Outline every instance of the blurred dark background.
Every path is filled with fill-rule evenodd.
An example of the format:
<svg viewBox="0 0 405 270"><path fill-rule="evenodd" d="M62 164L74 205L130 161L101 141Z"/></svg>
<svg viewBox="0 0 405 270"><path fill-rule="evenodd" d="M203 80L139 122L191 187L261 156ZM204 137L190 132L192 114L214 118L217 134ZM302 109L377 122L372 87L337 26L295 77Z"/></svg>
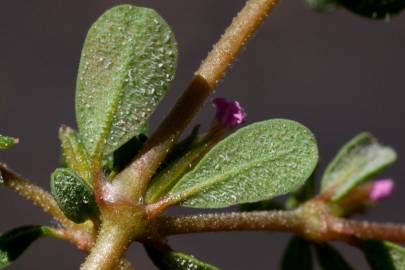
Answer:
<svg viewBox="0 0 405 270"><path fill-rule="evenodd" d="M397 180L397 190L394 196L362 218L400 222L405 222L404 209L405 198L399 194L405 190L403 156L405 152L404 96L405 14L395 17L389 22L367 20L341 9L327 16L317 14L305 7L303 1L281 1L219 87L216 95L239 100L248 111L248 123L273 117L282 117L297 120L309 127L317 135L321 153L321 170L342 144L360 131L369 130L384 143L394 146L399 154L399 161L384 174ZM70 1L52 0L30 1L2 1L0 12L0 133L16 136L21 139L21 144L11 151L0 153L0 159L27 177L47 188L50 174L58 164L59 155L58 128L61 124L75 126L74 103L75 79L81 47L88 27L103 11L124 1L102 0ZM148 6L157 10L171 25L178 39L180 55L177 75L169 95L154 114L152 121L154 127L160 121L186 85L201 61L236 13L243 6L244 0L171 0L127 1L133 4ZM189 252L223 269L277 269L281 252L289 236L284 234L258 232L254 233L222 233L202 235L189 235L172 238L171 242L176 249ZM67 243L51 239L44 239L35 243L10 269L77 269L85 256ZM3 187L0 191L0 232L23 224L49 224L49 218L39 210ZM136 269L154 269L140 245L133 245L127 256L136 263ZM338 245L358 269L367 269L361 253L347 246ZM197 122L208 123L214 114L207 105L198 118Z"/></svg>

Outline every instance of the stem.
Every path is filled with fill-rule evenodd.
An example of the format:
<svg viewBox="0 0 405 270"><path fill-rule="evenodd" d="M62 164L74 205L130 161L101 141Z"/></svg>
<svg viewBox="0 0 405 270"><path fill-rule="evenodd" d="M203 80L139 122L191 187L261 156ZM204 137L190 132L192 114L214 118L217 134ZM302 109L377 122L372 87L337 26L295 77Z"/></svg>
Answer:
<svg viewBox="0 0 405 270"><path fill-rule="evenodd" d="M34 184L29 181L24 179L16 174L5 165L0 163L0 173L3 175L4 185L17 193L21 196L30 201L35 205L41 208L44 212L49 214L57 221L65 227L70 229L77 230L82 230L83 226L74 223L65 217L64 213L60 210L57 204L52 195L40 187Z"/></svg>
<svg viewBox="0 0 405 270"><path fill-rule="evenodd" d="M298 211L258 211L254 212L243 212L225 213L205 214L176 217L158 217L155 224L160 236L165 236L194 233L228 231L273 231L288 232L300 235L313 241L323 242L337 240L351 243L355 240L382 240L400 243L405 243L405 225L400 224L380 223L347 220L328 216L328 228L319 228L319 237L314 239L314 228L310 220L312 216L303 217ZM312 230L308 235L308 229Z"/></svg>
<svg viewBox="0 0 405 270"><path fill-rule="evenodd" d="M394 242L399 243L405 243L405 225L403 224L381 223L362 221L347 220L343 219L338 219L335 224L335 231L339 234L344 237L351 237L356 239L369 240L382 240Z"/></svg>
<svg viewBox="0 0 405 270"><path fill-rule="evenodd" d="M174 217L166 217L162 216L157 219L157 224L159 233L164 236L182 234L208 232L229 231L248 231L269 230L276 231L300 233L301 231L302 224L295 211L258 211L254 212L242 212L226 213L204 214L188 216Z"/></svg>
<svg viewBox="0 0 405 270"><path fill-rule="evenodd" d="M214 47L195 74L201 76L209 85L213 90L220 80L231 65L246 43L275 5L278 0L248 0L244 7L233 20L231 25L227 29L219 41Z"/></svg>
<svg viewBox="0 0 405 270"><path fill-rule="evenodd" d="M158 167L164 159L171 148L199 110L232 63L240 52L244 45L260 25L263 20L275 4L277 0L248 0L245 6L233 20L231 24L197 71L187 89L180 98L175 106L159 127L152 135L130 166L118 175L116 179L119 184L129 197L139 198L143 195L150 180Z"/></svg>
<svg viewBox="0 0 405 270"><path fill-rule="evenodd" d="M56 238L68 241L78 248L80 250L84 251L88 251L91 249L94 240L91 234L84 232L75 231L66 229L52 229L52 236Z"/></svg>
<svg viewBox="0 0 405 270"><path fill-rule="evenodd" d="M82 270L110 270L119 263L119 261L127 249L130 243L131 235L127 235L125 228L107 223L102 225L97 240L85 262L81 267Z"/></svg>
<svg viewBox="0 0 405 270"><path fill-rule="evenodd" d="M101 213L102 221L99 233L95 243L89 255L81 268L83 270L110 270L119 263L127 249L133 240L142 238L146 234L146 229L149 224L144 211L142 208L135 207L123 204L124 205L107 205L110 207L101 207Z"/></svg>

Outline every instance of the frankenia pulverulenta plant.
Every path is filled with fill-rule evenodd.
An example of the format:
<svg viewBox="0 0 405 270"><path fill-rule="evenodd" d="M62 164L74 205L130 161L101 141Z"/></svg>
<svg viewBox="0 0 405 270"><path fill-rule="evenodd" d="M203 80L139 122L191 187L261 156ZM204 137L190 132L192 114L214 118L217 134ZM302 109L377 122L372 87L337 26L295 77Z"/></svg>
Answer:
<svg viewBox="0 0 405 270"><path fill-rule="evenodd" d="M47 212L60 224L56 227L33 225L16 228L0 235L0 269L7 267L34 241L44 237L52 237L68 241L88 255L80 269L87 270L133 269L132 264L123 256L132 242L141 242L150 258L159 269L220 269L182 251L174 250L168 243L168 236L188 233L245 230L264 230L289 232L293 234L281 262L281 269L313 269L317 263L322 269L354 269L330 242L341 241L361 249L372 269L405 269L405 250L397 244L405 242L405 225L368 222L349 219L352 215L363 212L391 195L394 189L394 181L388 178L379 179L378 175L396 160L396 153L392 148L382 144L369 133L361 133L344 145L322 174L319 194L315 190L318 149L315 137L308 128L294 121L285 119L270 119L246 125L246 112L239 102L218 98L211 99L216 114L209 129L203 133L198 125L180 139L185 129L219 82L242 48L275 4L275 0L249 0L194 75L188 87L161 125L153 132L149 130L149 118L169 88L175 74L177 63L177 45L173 32L163 18L151 9L129 5L121 5L108 10L91 26L84 43L77 79L76 96L77 131L64 125L59 130L63 159L50 177L50 193L19 176L4 164L0 166L2 185L15 191ZM310 0L309 4L317 10L328 11L335 6L343 6L356 13L376 19L399 12L405 5L402 0L365 0L357 1L335 0ZM165 210L176 205L181 207L213 209L239 205L240 212L174 216L164 215ZM17 139L0 135L0 150L12 148ZM283 203L275 198L287 194L287 200Z"/></svg>

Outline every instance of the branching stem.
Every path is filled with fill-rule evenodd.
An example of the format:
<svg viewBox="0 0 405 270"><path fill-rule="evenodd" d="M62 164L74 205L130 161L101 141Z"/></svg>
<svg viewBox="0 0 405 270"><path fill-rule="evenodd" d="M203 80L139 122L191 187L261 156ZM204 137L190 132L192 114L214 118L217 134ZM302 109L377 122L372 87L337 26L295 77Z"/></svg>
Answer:
<svg viewBox="0 0 405 270"><path fill-rule="evenodd" d="M227 70L236 58L248 40L257 29L266 16L276 4L276 0L248 0L245 6L233 20L231 24L198 69L188 87L172 110L156 131L150 138L143 149L134 160L132 164L120 174L116 178L126 190L131 190L130 197L139 197L143 195L150 180L158 167L166 156L168 152L205 102Z"/></svg>

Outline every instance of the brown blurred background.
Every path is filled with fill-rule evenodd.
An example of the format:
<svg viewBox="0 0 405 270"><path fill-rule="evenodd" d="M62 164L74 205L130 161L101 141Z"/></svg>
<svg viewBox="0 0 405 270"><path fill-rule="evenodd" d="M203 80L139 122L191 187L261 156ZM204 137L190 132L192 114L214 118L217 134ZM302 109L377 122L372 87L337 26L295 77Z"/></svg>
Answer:
<svg viewBox="0 0 405 270"><path fill-rule="evenodd" d="M401 157L405 154L404 93L405 27L405 14L393 18L391 22L371 21L340 10L328 16L320 15L306 8L303 1L282 1L267 20L219 87L216 95L240 100L247 110L249 123L273 117L291 118L308 126L317 135L321 153L321 170L342 144L360 131L369 130L385 143L394 146L399 154L399 161L384 174L397 180L396 194L362 218L405 222L404 209L405 197L400 194L405 191L405 166ZM74 104L75 79L82 42L91 23L105 10L124 1L102 0L70 1L52 0L25 1L2 1L0 10L0 132L21 138L21 144L10 152L0 152L0 159L27 177L48 188L49 175L58 164L59 155L58 128L62 123L75 127ZM178 39L180 55L177 75L170 92L153 117L153 127L160 121L188 82L193 72L235 14L243 6L244 0L151 0L147 1L127 0L126 2L155 8L171 25ZM277 269L279 258L288 236L283 234L258 232L254 233L223 233L172 237L171 242L176 249L189 252L223 269ZM85 256L67 243L45 238L35 243L10 269L77 269ZM0 232L24 224L49 224L49 218L39 210L10 191L0 188ZM154 269L140 245L133 245L127 256L136 263L138 269ZM338 245L358 269L368 269L361 254L350 247ZM208 123L214 113L207 105L198 118L198 122ZM177 209L171 212L185 211Z"/></svg>

